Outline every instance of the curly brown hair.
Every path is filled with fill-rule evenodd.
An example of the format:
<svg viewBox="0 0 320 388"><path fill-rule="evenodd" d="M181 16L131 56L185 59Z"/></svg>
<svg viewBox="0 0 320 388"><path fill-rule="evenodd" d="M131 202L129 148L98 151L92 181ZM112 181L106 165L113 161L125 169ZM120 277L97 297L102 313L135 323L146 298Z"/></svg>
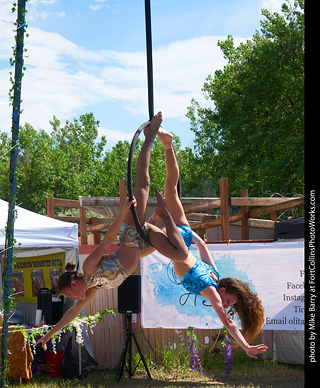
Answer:
<svg viewBox="0 0 320 388"><path fill-rule="evenodd" d="M264 325L264 309L261 301L256 294L250 289L249 284L237 279L231 278L224 278L219 281L218 286L220 288L224 287L228 293L233 293L237 295L238 301L233 305L229 311L237 314L241 322L242 330L242 334L246 341L249 343L258 335Z"/></svg>
<svg viewBox="0 0 320 388"><path fill-rule="evenodd" d="M72 262L68 262L65 267L65 272L60 275L58 279L57 284L58 292L60 293L64 290L70 287L73 280L82 278L83 276L81 272L76 271L76 264Z"/></svg>

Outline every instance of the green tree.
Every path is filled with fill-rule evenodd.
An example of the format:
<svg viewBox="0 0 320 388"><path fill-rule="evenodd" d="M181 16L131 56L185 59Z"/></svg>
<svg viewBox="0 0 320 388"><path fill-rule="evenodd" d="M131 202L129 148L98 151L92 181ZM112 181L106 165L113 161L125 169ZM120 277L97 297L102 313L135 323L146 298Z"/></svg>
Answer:
<svg viewBox="0 0 320 388"><path fill-rule="evenodd" d="M55 116L51 122L52 130L51 135L41 129L37 131L29 124L25 124L20 131L18 171L17 203L29 210L44 214L46 214L46 197L51 197L77 200L79 196L119 196L119 179L127 179L127 167L130 145L128 141L120 141L110 150L105 150L106 141L104 137L98 138L98 123L91 113L83 115L61 127L61 123ZM163 189L166 177L165 156L161 142L156 138L152 151L149 170L151 179L150 196L155 196L154 187ZM181 172L183 176L183 195L188 195L188 191L194 188L197 172L189 166L193 159L191 149L187 152L180 149L180 138L174 137L174 145L181 167ZM7 200L9 180L9 172L10 152L6 153L11 148L8 135L0 132L1 146L0 175L2 183L0 191L1 198ZM136 163L144 138L142 133L134 150L132 168L133 188L135 184ZM187 184L187 179L194 181Z"/></svg>
<svg viewBox="0 0 320 388"><path fill-rule="evenodd" d="M60 121L55 118L51 123L53 130L51 135L53 143L53 150L52 161L54 181L51 186L53 192L53 196L57 198L78 199L79 195L86 196L95 195L95 186L99 183L101 173L104 149L106 142L105 136L98 140L98 130L99 122L95 120L93 113L81 115L79 119L74 119L73 123L67 121L65 126L61 128Z"/></svg>
<svg viewBox="0 0 320 388"><path fill-rule="evenodd" d="M187 147L184 149L176 152L179 166L181 186L181 197L212 197L217 196L217 188L213 186L213 183L210 174L209 170L203 168L203 164L201 160L202 159L201 155L195 155L191 148Z"/></svg>
<svg viewBox="0 0 320 388"><path fill-rule="evenodd" d="M195 136L195 151L204 176L210 175L215 187L221 177L229 177L230 192L234 195L238 195L241 188L248 188L250 195L268 195L277 191L286 196L302 194L304 185L304 12L304 0L296 0L293 5L282 4L282 15L261 10L265 19L261 21L261 32L256 32L252 39L235 47L232 36L218 44L228 62L224 69L216 71L214 77L208 76L203 89L205 97L213 102L212 108L203 108L194 99L188 113Z"/></svg>
<svg viewBox="0 0 320 388"><path fill-rule="evenodd" d="M152 148L149 165L150 185L149 196L155 196L154 188L160 188L162 191L164 186L166 177L166 167L164 150L160 140L156 137ZM114 169L117 171L114 176L115 192L114 196L119 194L118 183L119 179L127 179L127 166L130 147L130 143L126 142L126 149L122 149L120 155L119 151L119 147L124 145L122 142L118 142L116 146L111 151L111 153L108 159L113 160L116 165ZM132 163L132 186L135 187L136 171L136 167L137 159L141 149L144 139L144 135L141 134L137 142L134 152ZM180 153L180 145L181 145L179 137L174 136L173 144L176 152ZM116 150L118 154L114 154Z"/></svg>
<svg viewBox="0 0 320 388"><path fill-rule="evenodd" d="M42 211L44 214L44 209L46 205L45 198L52 195L51 185L53 180L52 171L52 142L49 134L42 130L38 132L29 124L26 124L21 128L20 133L17 180L17 203L28 210L35 211Z"/></svg>
<svg viewBox="0 0 320 388"><path fill-rule="evenodd" d="M98 188L99 195L108 197L111 196L119 196L119 179L127 179L127 166L128 158L130 147L130 143L127 141L119 141L112 149L106 152L103 159L102 166L102 176Z"/></svg>
<svg viewBox="0 0 320 388"><path fill-rule="evenodd" d="M37 131L29 124L25 124L20 131L18 169L17 203L29 210L46 214L46 197L50 196L58 198L77 199L81 195L86 196L95 195L101 178L104 149L106 142L105 138L98 139L98 123L91 113L82 115L71 123L67 121L64 127L55 116L51 122L53 132L49 134L42 130ZM9 166L5 167L1 162L0 172L2 180L6 182ZM1 192L1 197L6 199L6 184Z"/></svg>
<svg viewBox="0 0 320 388"><path fill-rule="evenodd" d="M4 200L8 201L9 197L9 187L10 183L9 183L10 161L10 155L11 143L9 139L9 137L7 133L0 133L0 176L1 180L0 191L0 198Z"/></svg>

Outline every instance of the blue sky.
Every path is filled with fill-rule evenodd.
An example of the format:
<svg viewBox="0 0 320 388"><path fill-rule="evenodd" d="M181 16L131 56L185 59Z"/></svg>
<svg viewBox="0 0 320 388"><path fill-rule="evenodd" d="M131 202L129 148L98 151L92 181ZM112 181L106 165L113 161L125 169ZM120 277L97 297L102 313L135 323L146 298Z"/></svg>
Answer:
<svg viewBox="0 0 320 388"><path fill-rule="evenodd" d="M26 71L22 83L22 113L20 123L28 122L36 129L41 128L51 132L50 121L54 115L64 124L66 120L70 121L82 114L92 112L100 123L99 136L106 135L108 142L107 147L111 148L118 140L131 140L137 128L148 119L147 82L144 7L144 0L29 0L27 4L28 37L25 41L28 51L25 59ZM261 9L280 12L282 0L151 0L153 57L153 68L155 111L162 110L164 118L163 126L179 136L183 146L192 147L194 136L186 115L192 97L206 105L211 103L204 100L201 90L207 76L222 68L226 63L216 42L232 35L237 43L252 38L255 31L260 29ZM0 0L0 131L10 132L12 110L9 104L8 91L10 87L9 78L9 65L15 33L13 24L17 14L11 14L12 1Z"/></svg>

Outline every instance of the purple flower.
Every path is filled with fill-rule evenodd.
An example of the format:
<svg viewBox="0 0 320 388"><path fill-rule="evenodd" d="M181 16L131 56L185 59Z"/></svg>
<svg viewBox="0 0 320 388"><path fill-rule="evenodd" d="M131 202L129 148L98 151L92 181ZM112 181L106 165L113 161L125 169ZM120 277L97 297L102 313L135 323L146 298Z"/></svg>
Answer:
<svg viewBox="0 0 320 388"><path fill-rule="evenodd" d="M227 379L232 370L233 363L232 362L232 355L231 340L228 336L227 330L225 329L224 329L226 337L226 340L222 342L222 344L225 348L224 355L225 355L224 359L225 365L225 379Z"/></svg>
<svg viewBox="0 0 320 388"><path fill-rule="evenodd" d="M188 332L189 336L189 346L188 350L189 356L189 363L190 369L194 371L198 371L199 369L199 374L202 375L203 373L202 364L201 366L201 361L198 354L198 348L196 343L195 336L194 334L189 334Z"/></svg>

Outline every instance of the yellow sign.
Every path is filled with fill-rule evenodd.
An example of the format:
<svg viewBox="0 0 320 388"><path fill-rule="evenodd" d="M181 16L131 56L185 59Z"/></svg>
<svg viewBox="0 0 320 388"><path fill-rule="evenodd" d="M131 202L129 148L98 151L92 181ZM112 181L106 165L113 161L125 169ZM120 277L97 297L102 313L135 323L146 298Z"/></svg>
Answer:
<svg viewBox="0 0 320 388"><path fill-rule="evenodd" d="M65 253L63 252L48 255L24 258L15 258L15 266L12 273L13 278L12 282L12 286L15 290L14 294L16 302L30 302L37 303L37 295L41 288L46 288L51 289L57 287L57 281L65 266Z"/></svg>

